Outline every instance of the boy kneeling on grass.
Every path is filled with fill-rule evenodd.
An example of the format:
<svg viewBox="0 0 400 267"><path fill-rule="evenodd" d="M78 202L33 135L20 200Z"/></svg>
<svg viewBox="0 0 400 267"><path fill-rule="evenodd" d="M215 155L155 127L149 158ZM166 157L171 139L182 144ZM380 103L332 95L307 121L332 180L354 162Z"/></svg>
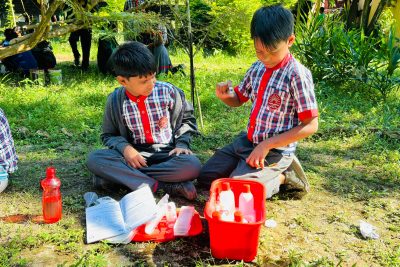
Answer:
<svg viewBox="0 0 400 267"><path fill-rule="evenodd" d="M292 13L280 5L267 7L263 7L256 11L251 21L251 34L258 60L250 67L241 83L231 91L229 82L223 82L216 85L216 96L229 106L238 107L250 99L252 103L251 111L246 133L241 133L232 143L217 151L206 163L202 169L198 180L200 184L209 185L215 179L225 177L244 179L256 179L265 185L268 198L279 192L280 186L284 183L286 188L298 190L305 192L309 191L309 185L299 162L294 155L298 141L316 132L318 128L318 112L311 72L298 62L290 53L289 49L295 41L294 30L294 21Z"/></svg>
<svg viewBox="0 0 400 267"><path fill-rule="evenodd" d="M93 179L95 186L104 186L106 182L123 185L134 191L143 184L149 185L154 191L162 190L171 195L180 195L191 201L197 197L196 189L191 181L198 176L201 166L199 159L195 156L189 148L192 134L198 133L195 119L193 115L193 108L185 99L184 92L169 83L156 81L156 66L153 55L144 44L137 42L129 42L120 46L111 57L111 61L116 79L123 86L114 90L108 97L104 113L103 126L101 137L103 143L108 149L96 150L89 155L87 165L90 171L94 174Z"/></svg>

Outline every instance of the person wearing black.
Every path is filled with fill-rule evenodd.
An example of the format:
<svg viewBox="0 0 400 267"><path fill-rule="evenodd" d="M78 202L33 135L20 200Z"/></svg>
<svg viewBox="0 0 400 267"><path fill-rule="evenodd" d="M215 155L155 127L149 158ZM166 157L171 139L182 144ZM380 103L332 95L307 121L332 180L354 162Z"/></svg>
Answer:
<svg viewBox="0 0 400 267"><path fill-rule="evenodd" d="M74 57L74 62L75 66L79 66L80 62L80 58L81 56L78 50L77 44L80 39L81 44L82 54L82 62L81 67L84 71L88 70L89 64L90 50L91 46L92 32L91 28L86 28L84 29L80 29L71 33L69 37L69 41Z"/></svg>
<svg viewBox="0 0 400 267"><path fill-rule="evenodd" d="M42 69L46 70L54 68L56 65L56 58L53 52L50 42L46 41L41 41L31 50L33 55L35 58L37 62L39 70L40 69Z"/></svg>

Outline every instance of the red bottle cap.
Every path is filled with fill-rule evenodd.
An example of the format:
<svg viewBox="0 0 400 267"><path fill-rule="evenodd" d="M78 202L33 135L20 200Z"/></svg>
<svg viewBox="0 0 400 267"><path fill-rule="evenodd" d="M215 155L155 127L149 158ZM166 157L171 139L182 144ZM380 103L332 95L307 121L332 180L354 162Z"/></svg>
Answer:
<svg viewBox="0 0 400 267"><path fill-rule="evenodd" d="M234 221L237 222L242 222L243 220L243 215L241 211L235 211L234 216Z"/></svg>
<svg viewBox="0 0 400 267"><path fill-rule="evenodd" d="M250 185L249 184L245 184L244 187L244 192L246 193L250 193Z"/></svg>
<svg viewBox="0 0 400 267"><path fill-rule="evenodd" d="M225 182L223 183L222 184L222 191L226 191L230 190L230 186L229 182Z"/></svg>

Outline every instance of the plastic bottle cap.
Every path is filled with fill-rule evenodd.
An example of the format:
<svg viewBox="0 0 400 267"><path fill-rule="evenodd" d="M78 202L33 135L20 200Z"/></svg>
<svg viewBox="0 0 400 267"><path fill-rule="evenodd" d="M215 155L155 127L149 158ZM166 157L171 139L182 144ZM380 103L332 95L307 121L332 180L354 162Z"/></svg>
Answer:
<svg viewBox="0 0 400 267"><path fill-rule="evenodd" d="M243 220L243 215L241 211L235 211L234 216L234 221L237 222L242 222Z"/></svg>
<svg viewBox="0 0 400 267"><path fill-rule="evenodd" d="M230 190L230 186L229 182L225 182L223 183L222 184L222 191L226 191Z"/></svg>
<svg viewBox="0 0 400 267"><path fill-rule="evenodd" d="M212 218L220 220L218 219L221 219L221 215L219 211L214 211L212 214Z"/></svg>
<svg viewBox="0 0 400 267"><path fill-rule="evenodd" d="M245 184L244 187L244 192L246 193L250 193L250 185L249 184Z"/></svg>

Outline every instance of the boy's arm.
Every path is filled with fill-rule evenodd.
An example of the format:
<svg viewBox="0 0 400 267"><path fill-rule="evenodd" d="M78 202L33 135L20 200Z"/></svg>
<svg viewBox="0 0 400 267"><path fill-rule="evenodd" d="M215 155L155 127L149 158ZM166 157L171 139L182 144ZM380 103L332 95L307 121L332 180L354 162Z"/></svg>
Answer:
<svg viewBox="0 0 400 267"><path fill-rule="evenodd" d="M173 129L175 142L175 147L181 149L186 150L190 149L191 136L199 134L196 121L194 114L194 110L192 105L186 101L184 94L180 89L176 88L175 92L175 103L174 108L172 112L171 119L171 125Z"/></svg>
<svg viewBox="0 0 400 267"><path fill-rule="evenodd" d="M189 149L190 149L190 144L192 135L197 135L199 134L196 121L194 114L194 110L192 105L184 100L185 99L182 100L186 102L185 104L186 108L182 109L183 112L182 121L178 129L176 130L175 135L175 143L176 148Z"/></svg>
<svg viewBox="0 0 400 267"><path fill-rule="evenodd" d="M253 151L246 160L249 165L255 168L259 167L263 168L264 160L269 151L274 148L286 146L291 143L298 141L307 137L315 133L318 129L318 117L313 117L304 120L297 126L284 133L274 136L265 140L257 145Z"/></svg>
<svg viewBox="0 0 400 267"><path fill-rule="evenodd" d="M113 114L115 111L112 109L118 107L113 105L113 102L117 102L116 96L114 91L114 93L110 94L107 100L103 118L102 130L101 139L103 144L109 148L118 150L122 155L126 146L130 145L126 138L122 137L119 128L118 121Z"/></svg>

